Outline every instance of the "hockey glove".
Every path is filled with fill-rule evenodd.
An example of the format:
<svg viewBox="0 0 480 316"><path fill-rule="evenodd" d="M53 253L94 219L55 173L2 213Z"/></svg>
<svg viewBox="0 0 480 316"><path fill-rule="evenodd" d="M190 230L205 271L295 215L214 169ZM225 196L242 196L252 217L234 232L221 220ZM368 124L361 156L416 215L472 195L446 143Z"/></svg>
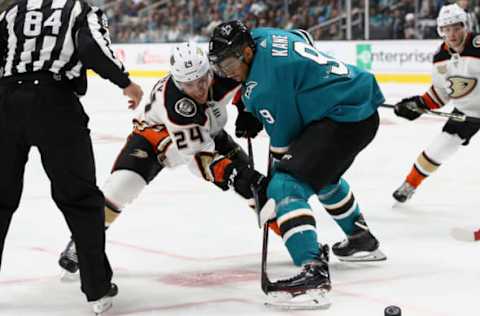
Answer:
<svg viewBox="0 0 480 316"><path fill-rule="evenodd" d="M425 104L423 100L420 96L415 96L403 99L395 105L394 113L398 116L405 118L409 120L414 120L421 116L424 112L424 110L428 110L428 108Z"/></svg>
<svg viewBox="0 0 480 316"><path fill-rule="evenodd" d="M232 188L240 195L246 199L251 199L253 196L253 191L258 193L260 208L266 203L266 192L268 184L268 180L260 173L244 164L225 158L213 160L209 167L215 184L224 190Z"/></svg>
<svg viewBox="0 0 480 316"><path fill-rule="evenodd" d="M263 128L262 124L251 112L243 111L239 110L237 118L235 124L235 135L240 138L242 137L247 138L255 138L258 134Z"/></svg>
<svg viewBox="0 0 480 316"><path fill-rule="evenodd" d="M268 179L261 174L255 170L247 166L243 166L237 171L238 175L234 179L233 183L233 187L235 191L246 199L250 199L254 197L254 191L258 196L259 203L258 208L261 209L267 201L267 193Z"/></svg>

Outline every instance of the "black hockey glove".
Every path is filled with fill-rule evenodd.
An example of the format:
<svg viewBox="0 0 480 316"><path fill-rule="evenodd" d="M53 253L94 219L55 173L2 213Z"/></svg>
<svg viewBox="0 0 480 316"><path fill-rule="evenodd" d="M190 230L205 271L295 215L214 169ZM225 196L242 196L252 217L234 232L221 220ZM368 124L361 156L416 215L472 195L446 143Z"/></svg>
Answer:
<svg viewBox="0 0 480 316"><path fill-rule="evenodd" d="M421 116L424 111L428 109L428 108L425 104L420 96L415 96L403 99L395 105L394 113L398 116L405 118L409 120L414 120Z"/></svg>
<svg viewBox="0 0 480 316"><path fill-rule="evenodd" d="M260 208L266 203L266 192L268 184L268 180L262 174L251 168L241 160L232 160L216 153L206 152L200 152L195 155L195 159L204 178L225 191L232 187L238 194L247 199L251 199L253 196L253 191L258 192Z"/></svg>
<svg viewBox="0 0 480 316"><path fill-rule="evenodd" d="M237 118L235 124L235 135L240 138L242 137L247 138L255 138L258 134L263 128L262 124L251 112L243 111L239 110Z"/></svg>
<svg viewBox="0 0 480 316"><path fill-rule="evenodd" d="M224 158L224 159L213 162L210 166L211 172L214 176L214 180L215 184L223 189L233 188L237 193L246 199L250 199L253 198L253 191L257 192L259 197L260 207L262 207L266 202L266 192L268 184L267 178L257 171L244 164Z"/></svg>
<svg viewBox="0 0 480 316"><path fill-rule="evenodd" d="M238 171L238 175L234 178L233 185L235 191L243 197L247 199L250 199L254 197L254 191L258 196L259 204L258 209L261 209L265 204L267 200L267 188L269 182L267 178L255 170L248 167L244 167Z"/></svg>

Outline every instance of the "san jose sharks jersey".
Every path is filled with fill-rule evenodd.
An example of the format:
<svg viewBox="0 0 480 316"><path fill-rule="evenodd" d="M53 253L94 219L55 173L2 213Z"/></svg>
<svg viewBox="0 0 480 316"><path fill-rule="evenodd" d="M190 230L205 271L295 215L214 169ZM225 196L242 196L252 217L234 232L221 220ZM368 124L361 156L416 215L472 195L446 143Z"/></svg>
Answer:
<svg viewBox="0 0 480 316"><path fill-rule="evenodd" d="M456 108L469 116L480 117L480 85L478 85L480 70L480 34L475 34L469 33L465 41L465 47L461 53L457 53L449 48L447 44L443 42L434 56L433 60L432 81L432 85L422 97L427 106L432 109L437 109L449 103Z"/></svg>
<svg viewBox="0 0 480 316"><path fill-rule="evenodd" d="M310 41L300 32L271 28L252 29L251 33L256 45L255 55L250 66L249 74L242 88L242 99L247 109L262 121L270 138L272 149L281 152L286 150L288 146L301 132L309 123L326 118L341 122L352 122L364 120L373 114L379 105L384 102L384 98L373 75L354 66L343 63L324 54L311 45Z"/></svg>

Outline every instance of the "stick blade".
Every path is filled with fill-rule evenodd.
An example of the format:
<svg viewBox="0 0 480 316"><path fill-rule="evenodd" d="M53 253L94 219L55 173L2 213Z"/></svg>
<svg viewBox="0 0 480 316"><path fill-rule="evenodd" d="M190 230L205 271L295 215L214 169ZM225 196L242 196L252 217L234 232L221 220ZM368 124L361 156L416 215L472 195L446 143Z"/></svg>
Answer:
<svg viewBox="0 0 480 316"><path fill-rule="evenodd" d="M475 230L475 229L461 227L457 227L452 229L450 233L453 238L459 241L465 241L469 242L476 241L480 241L480 229Z"/></svg>

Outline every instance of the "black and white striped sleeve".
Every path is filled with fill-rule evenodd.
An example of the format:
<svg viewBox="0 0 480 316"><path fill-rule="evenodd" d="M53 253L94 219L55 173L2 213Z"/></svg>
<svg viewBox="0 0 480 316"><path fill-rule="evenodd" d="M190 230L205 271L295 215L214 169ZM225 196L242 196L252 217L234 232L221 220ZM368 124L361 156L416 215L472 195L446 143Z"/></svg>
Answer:
<svg viewBox="0 0 480 316"><path fill-rule="evenodd" d="M77 39L79 57L83 65L87 68L93 70L105 79L109 80L121 88L126 88L131 82L123 64L114 54L111 48L111 43L108 28L107 16L98 8L94 7L89 7L89 11L86 15L79 29Z"/></svg>
<svg viewBox="0 0 480 316"><path fill-rule="evenodd" d="M7 31L5 29L4 23L5 25L5 19L6 11L2 12L0 12L0 39L5 36L5 33L3 32Z"/></svg>
<svg viewBox="0 0 480 316"><path fill-rule="evenodd" d="M2 76L3 71L2 66L3 68L3 60L5 57L6 52L7 48L6 31L5 22L5 18L6 12L4 11L5 12L0 12L0 76Z"/></svg>

